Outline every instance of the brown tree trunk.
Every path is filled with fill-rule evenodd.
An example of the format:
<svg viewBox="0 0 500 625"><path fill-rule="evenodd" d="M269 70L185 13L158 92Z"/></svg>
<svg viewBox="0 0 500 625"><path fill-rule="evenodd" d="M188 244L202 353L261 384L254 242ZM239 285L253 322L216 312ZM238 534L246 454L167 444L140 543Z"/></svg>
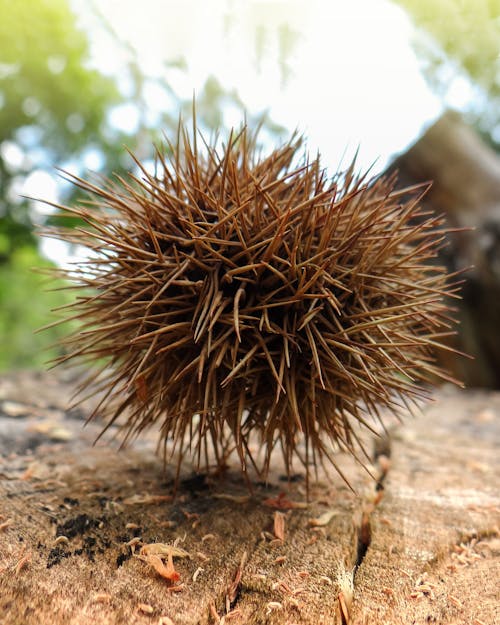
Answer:
<svg viewBox="0 0 500 625"><path fill-rule="evenodd" d="M4 625L191 625L215 623L230 625L327 625L492 624L498 621L498 589L500 585L500 469L498 459L500 393L443 391L436 402L403 427L390 427L391 437L378 440L372 469L377 482L347 456L337 454L338 464L356 491L355 495L333 470L320 471L320 479L311 486L311 502L306 501L301 471L290 485L282 479L278 461L273 467L269 485L255 484L251 495L236 471L229 469L225 477L193 476L186 470L176 498L172 499L172 471L154 456L155 439L146 436L128 450L117 453L115 444L90 445L100 428L97 423L81 429L88 405L79 412L66 411L71 387L52 376L17 373L0 380L0 622ZM173 556L174 577L164 553L170 549Z"/></svg>
<svg viewBox="0 0 500 625"><path fill-rule="evenodd" d="M500 387L500 157L455 113L447 112L425 133L421 139L391 165L390 170L398 169L401 186L432 181L432 186L424 201L437 213L445 213L451 227L473 228L469 231L450 235L450 246L443 257L452 270L466 268L460 313L461 323L457 347L474 356L475 360L455 359L447 363L468 386Z"/></svg>

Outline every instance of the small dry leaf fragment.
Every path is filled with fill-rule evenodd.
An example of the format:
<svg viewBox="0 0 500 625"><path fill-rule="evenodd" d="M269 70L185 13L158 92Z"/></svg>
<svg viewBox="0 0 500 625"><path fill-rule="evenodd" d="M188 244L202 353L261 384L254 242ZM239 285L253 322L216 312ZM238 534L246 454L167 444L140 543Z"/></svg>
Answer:
<svg viewBox="0 0 500 625"><path fill-rule="evenodd" d="M282 603L275 601L271 601L266 604L267 611L266 609L266 614L269 615L272 611L276 610L280 610L284 608L283 607Z"/></svg>
<svg viewBox="0 0 500 625"><path fill-rule="evenodd" d="M264 582L267 580L267 576L265 574L259 573L254 573L256 574L251 575L252 579L253 579L260 582Z"/></svg>
<svg viewBox="0 0 500 625"><path fill-rule="evenodd" d="M182 512L188 521L189 520L197 520L200 518L200 514L198 513L193 513L183 509Z"/></svg>
<svg viewBox="0 0 500 625"><path fill-rule="evenodd" d="M292 593L292 591L288 584L282 580L276 582L274 582L271 587L273 591L279 590L282 594L287 595Z"/></svg>
<svg viewBox="0 0 500 625"><path fill-rule="evenodd" d="M176 593L180 592L185 589L185 584L181 583L181 584L170 586L169 586L165 589L170 593Z"/></svg>
<svg viewBox="0 0 500 625"><path fill-rule="evenodd" d="M198 577L204 570L202 567L198 567L194 573L192 579L193 583L196 582L196 581Z"/></svg>
<svg viewBox="0 0 500 625"><path fill-rule="evenodd" d="M174 541L173 546L176 547L182 542L183 544L185 541L187 536L187 532L185 532L183 537L179 536L176 537Z"/></svg>
<svg viewBox="0 0 500 625"><path fill-rule="evenodd" d="M42 462L36 461L32 461L28 466L26 470L23 474L20 479L24 481L25 480L44 480L48 479L53 476L53 469L46 464Z"/></svg>
<svg viewBox="0 0 500 625"><path fill-rule="evenodd" d="M170 520L161 520L155 515L151 513L150 512L149 516L154 522L156 524L160 527L165 528L172 528L176 526L178 524L174 521Z"/></svg>
<svg viewBox="0 0 500 625"><path fill-rule="evenodd" d="M209 604L209 608L210 614L215 623L219 623L221 622L221 618L218 613L216 609L215 603L212 599Z"/></svg>
<svg viewBox="0 0 500 625"><path fill-rule="evenodd" d="M308 504L304 502L298 502L289 500L284 492L282 492L276 497L272 498L268 498L263 501L263 505L280 510L299 509L304 509L308 507Z"/></svg>
<svg viewBox="0 0 500 625"><path fill-rule="evenodd" d="M7 520L1 523L0 524L0 532L4 532L10 527L13 525L13 520L11 519L7 519Z"/></svg>
<svg viewBox="0 0 500 625"><path fill-rule="evenodd" d="M224 622L230 621L241 616L242 612L240 608L236 608L226 613L224 617Z"/></svg>
<svg viewBox="0 0 500 625"><path fill-rule="evenodd" d="M475 551L478 541L475 537L468 543L461 543L453 547L453 551L451 555L452 562L452 566L465 567L482 558L480 554Z"/></svg>
<svg viewBox="0 0 500 625"><path fill-rule="evenodd" d="M434 590L437 585L429 581L427 572L425 572L418 577L415 583L415 591L410 594L410 598L422 599L420 598L426 597L430 599L434 599Z"/></svg>
<svg viewBox="0 0 500 625"><path fill-rule="evenodd" d="M23 569L27 567L28 564L31 560L31 552L29 552L22 556L17 562L14 570L16 575L20 573Z"/></svg>
<svg viewBox="0 0 500 625"><path fill-rule="evenodd" d="M337 582L339 589L339 593L338 597L339 607L345 623L350 623L350 611L352 606L354 593L354 572L346 570L342 568L337 571Z"/></svg>
<svg viewBox="0 0 500 625"><path fill-rule="evenodd" d="M312 527L323 527L329 524L333 517L339 514L338 510L332 509L325 512L317 518L309 519L308 524Z"/></svg>
<svg viewBox="0 0 500 625"><path fill-rule="evenodd" d="M175 545L171 545L166 543L147 543L142 546L140 550L140 554L146 556L152 555L156 555L164 558L168 558L169 556L183 558L191 558L190 553L174 544Z"/></svg>
<svg viewBox="0 0 500 625"><path fill-rule="evenodd" d="M260 534L261 540L264 542L269 541L267 540L271 541L275 540L275 536L269 532L267 531L262 531Z"/></svg>
<svg viewBox="0 0 500 625"><path fill-rule="evenodd" d="M239 565L235 573L233 580L227 589L226 598L226 612L230 612L231 605L234 601L240 584L243 571L247 558L247 553L248 552L244 551Z"/></svg>
<svg viewBox="0 0 500 625"><path fill-rule="evenodd" d="M147 493L142 495L136 494L123 500L121 503L125 505L155 505L167 502L171 502L173 498L171 495L152 495Z"/></svg>
<svg viewBox="0 0 500 625"><path fill-rule="evenodd" d="M457 609L461 609L463 608L463 604L462 603L458 598L453 595L448 595L448 598L451 604L452 603Z"/></svg>
<svg viewBox="0 0 500 625"><path fill-rule="evenodd" d="M48 435L51 439L59 441L68 441L73 439L74 435L70 430L62 426L58 426L52 428L48 433Z"/></svg>
<svg viewBox="0 0 500 625"><path fill-rule="evenodd" d="M3 401L0 408L2 412L10 417L18 417L22 416L29 415L32 409L31 407L17 402L11 401Z"/></svg>
<svg viewBox="0 0 500 625"><path fill-rule="evenodd" d="M170 582L174 583L180 579L180 575L175 569L173 562L172 554L170 553L167 558L167 562L165 565L160 556L153 554L142 556L139 557L142 559L155 569L158 574Z"/></svg>
<svg viewBox="0 0 500 625"><path fill-rule="evenodd" d="M129 546L132 552L135 553L135 552L137 545L141 543L141 538L139 537L135 537L133 538L124 544L127 546Z"/></svg>
<svg viewBox="0 0 500 625"><path fill-rule="evenodd" d="M250 501L250 495L245 495L239 496L223 493L216 493L211 496L216 499L227 500L235 503L240 504L246 503Z"/></svg>
<svg viewBox="0 0 500 625"><path fill-rule="evenodd" d="M54 545L65 544L69 544L69 539L67 536L61 535L54 540Z"/></svg>
<svg viewBox="0 0 500 625"><path fill-rule="evenodd" d="M93 596L93 601L96 603L110 603L112 599L112 596L108 593L98 593Z"/></svg>
<svg viewBox="0 0 500 625"><path fill-rule="evenodd" d="M342 623L349 623L350 619L348 607L343 592L339 592L338 596L338 600L340 612L341 613Z"/></svg>
<svg viewBox="0 0 500 625"><path fill-rule="evenodd" d="M274 514L274 534L278 540L285 541L285 515L280 512L276 511Z"/></svg>

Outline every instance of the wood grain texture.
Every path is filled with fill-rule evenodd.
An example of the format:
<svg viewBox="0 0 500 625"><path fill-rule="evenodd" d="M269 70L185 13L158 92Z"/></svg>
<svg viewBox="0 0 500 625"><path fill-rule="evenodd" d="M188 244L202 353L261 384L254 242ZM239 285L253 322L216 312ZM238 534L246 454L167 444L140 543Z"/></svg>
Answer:
<svg viewBox="0 0 500 625"><path fill-rule="evenodd" d="M172 498L173 472L156 457L154 432L121 452L110 438L91 447L100 426L92 423L82 430L82 419L90 407L84 404L79 412L67 413L70 381L48 374L16 373L0 381L0 622L6 625L115 623L169 625L204 623L336 624L355 623L495 623L500 581L498 463L500 394L446 391L417 418L391 430L390 440L373 445L380 457L372 463L378 485L352 459L339 455L339 463L358 494L354 495L334 471L321 472L306 504L304 481L299 473L291 485L282 479L280 465L274 466L268 485L256 484L251 496L239 474L229 468L224 476L194 476L186 466L176 497ZM139 556L141 545L159 543L172 545L176 541L191 557L173 559L180 579L172 584Z"/></svg>

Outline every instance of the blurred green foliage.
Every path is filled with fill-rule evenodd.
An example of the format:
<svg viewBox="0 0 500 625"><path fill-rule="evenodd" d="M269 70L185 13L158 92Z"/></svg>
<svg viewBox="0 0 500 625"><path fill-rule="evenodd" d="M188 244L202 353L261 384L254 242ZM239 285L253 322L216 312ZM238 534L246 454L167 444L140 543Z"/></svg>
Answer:
<svg viewBox="0 0 500 625"><path fill-rule="evenodd" d="M499 150L500 146L500 0L393 0L406 10L417 27L413 43L424 74L434 92L444 95L456 77L460 74L469 81L476 94L465 112L470 123L474 124L489 143Z"/></svg>
<svg viewBox="0 0 500 625"><path fill-rule="evenodd" d="M2 90L6 97L0 112L0 140L13 137L17 129L25 125L36 123L43 130L40 139L46 149L51 149L58 155L74 151L94 140L100 141L99 131L107 106L120 98L114 83L97 72L86 67L85 63L88 52L88 44L85 35L76 29L74 16L65 0L24 0L20 3L9 0L0 0L0 25Z"/></svg>
<svg viewBox="0 0 500 625"><path fill-rule="evenodd" d="M48 292L48 284L53 289L62 286L62 281L52 279L48 282L47 277L32 268L36 266L38 270L50 267L50 263L40 257L34 246L21 246L13 252L8 263L4 263L0 268L0 335L1 339L0 360L0 370L43 365L60 353L59 349L51 348L50 345L68 331L55 326L41 333L34 333L45 322L51 322L57 318L49 314L51 309L68 303L71 299L68 292L62 291Z"/></svg>
<svg viewBox="0 0 500 625"><path fill-rule="evenodd" d="M121 99L113 81L86 67L88 45L86 37L76 28L74 16L65 0L24 0L20 2L0 0L0 141L4 153L15 145L17 149L16 163L12 163L6 158L0 158L0 182L3 193L0 199L0 234L7 235L10 245L4 252L8 256L20 245L35 244L28 202L22 200L16 192L29 173L38 167L53 167L93 142L101 144L100 132L108 107Z"/></svg>
<svg viewBox="0 0 500 625"><path fill-rule="evenodd" d="M86 36L77 29L75 17L65 0L0 0L0 313L0 369L40 365L57 351L43 351L62 331L55 328L41 334L33 334L34 330L54 319L50 314L50 309L67 301L66 293L47 293L47 279L33 272L33 268L51 265L38 254L33 219L42 220L33 211L33 204L19 195L24 183L33 171L53 170L54 165L63 164L93 143L102 145L101 132L108 108L121 100L114 81L87 67L88 45Z"/></svg>

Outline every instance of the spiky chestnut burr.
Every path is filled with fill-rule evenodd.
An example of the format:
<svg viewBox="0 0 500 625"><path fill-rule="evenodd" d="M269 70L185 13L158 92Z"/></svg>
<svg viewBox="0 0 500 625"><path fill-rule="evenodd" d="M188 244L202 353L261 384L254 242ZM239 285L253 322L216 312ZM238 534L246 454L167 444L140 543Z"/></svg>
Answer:
<svg viewBox="0 0 500 625"><path fill-rule="evenodd" d="M107 415L109 425L123 415L126 438L159 423L164 446L171 439L180 461L188 450L198 464L209 461L210 448L221 466L232 449L236 449L244 473L250 462L261 474L267 474L272 450L279 444L288 471L295 457L308 469L324 458L335 464L334 448L360 453L355 421L370 427L367 415L380 418L380 407L396 413L427 394L421 385L448 376L432 361L435 350L450 349L440 341L452 333L447 297L456 297L457 285L434 260L444 240L443 218L425 213L419 205L422 187L395 191L395 177L368 180L354 174L354 165L330 178L317 159L310 161L295 138L263 158L256 147L256 138L244 129L236 136L231 134L224 148L198 141L180 125L176 144L156 152L156 172L152 174L137 161L141 174L97 183L72 178L91 198L64 211L86 223L86 227L58 228L55 235L93 250L92 256L66 275L84 289L68 310L82 324L64 343L69 352L57 362L75 361L93 364L78 391L103 394L95 413ZM255 434L261 439L257 455L248 440Z"/></svg>

